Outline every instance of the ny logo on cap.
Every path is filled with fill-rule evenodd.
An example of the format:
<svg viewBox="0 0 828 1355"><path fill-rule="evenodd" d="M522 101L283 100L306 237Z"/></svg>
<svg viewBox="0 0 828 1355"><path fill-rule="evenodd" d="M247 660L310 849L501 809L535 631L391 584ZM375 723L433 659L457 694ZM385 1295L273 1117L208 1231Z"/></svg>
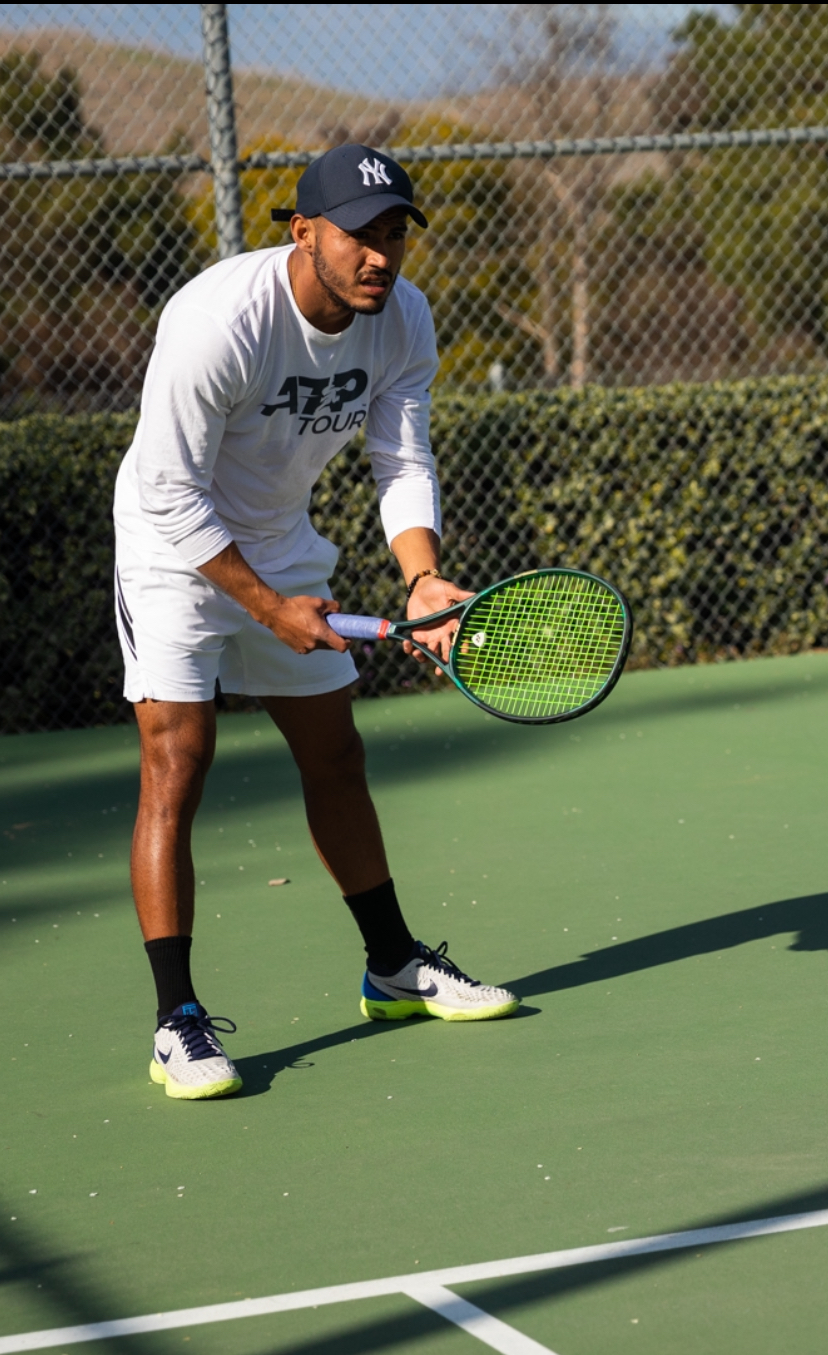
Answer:
<svg viewBox="0 0 828 1355"><path fill-rule="evenodd" d="M362 180L363 186L371 186L371 178L375 187L383 183L391 187L392 181L388 175L386 167L382 161L375 157L372 164L366 156L357 167L362 173Z"/></svg>

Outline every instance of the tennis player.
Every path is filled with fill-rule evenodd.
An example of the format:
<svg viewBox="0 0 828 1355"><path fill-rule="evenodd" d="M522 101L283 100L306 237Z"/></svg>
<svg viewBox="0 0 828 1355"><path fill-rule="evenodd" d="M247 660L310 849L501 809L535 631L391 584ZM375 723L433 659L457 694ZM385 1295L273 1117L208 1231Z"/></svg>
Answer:
<svg viewBox="0 0 828 1355"><path fill-rule="evenodd" d="M400 275L408 218L425 228L408 175L391 157L352 143L332 150L311 164L299 182L296 210L273 213L291 224L293 245L256 251L218 263L185 286L164 308L146 379L138 428L119 474L115 498L117 623L126 667L125 694L135 705L141 744L141 790L132 851L132 882L137 911L157 989L157 1023L150 1074L175 1099L203 1099L236 1092L242 1081L216 1035L236 1030L227 1018L211 1018L197 997L189 970L195 899L190 833L215 748L215 690L256 696L285 738L299 769L312 841L355 918L368 952L360 1010L374 1020L427 1014L454 1021L507 1016L519 1005L513 994L472 980L447 958L445 943L435 950L414 939L400 909L364 772L363 746L353 724L350 688L357 675L346 643L328 627L325 616L338 609L328 585L338 550L312 528L308 514L311 488L330 459L364 426L385 533L406 581L409 619L427 615L469 595L441 577L439 495L428 433L429 388L437 368L434 329L425 297ZM418 634L447 659L451 625Z"/></svg>

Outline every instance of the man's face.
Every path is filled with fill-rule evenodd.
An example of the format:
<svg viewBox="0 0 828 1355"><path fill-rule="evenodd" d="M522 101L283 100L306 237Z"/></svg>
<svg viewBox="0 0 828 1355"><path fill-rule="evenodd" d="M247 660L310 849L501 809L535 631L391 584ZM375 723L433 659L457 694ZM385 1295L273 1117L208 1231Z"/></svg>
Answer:
<svg viewBox="0 0 828 1355"><path fill-rule="evenodd" d="M316 228L312 259L317 279L327 294L340 305L355 313L371 315L379 314L384 308L402 264L407 230L407 215L404 208L391 208L357 231L344 231L322 217L313 219Z"/></svg>

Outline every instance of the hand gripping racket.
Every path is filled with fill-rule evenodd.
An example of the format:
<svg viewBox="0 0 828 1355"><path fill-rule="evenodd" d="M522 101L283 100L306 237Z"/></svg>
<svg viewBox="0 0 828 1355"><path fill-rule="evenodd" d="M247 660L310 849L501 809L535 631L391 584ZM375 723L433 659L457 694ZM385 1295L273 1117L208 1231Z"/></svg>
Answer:
<svg viewBox="0 0 828 1355"><path fill-rule="evenodd" d="M426 617L393 622L379 618L332 613L325 616L329 626L344 638L407 640L446 671L459 690L481 708L506 720L523 723L554 723L572 719L594 708L610 693L622 671L632 637L633 622L628 602L617 589L595 576L576 570L548 568L522 574L490 586L470 599ZM458 619L448 664L412 636L413 632L452 618Z"/></svg>

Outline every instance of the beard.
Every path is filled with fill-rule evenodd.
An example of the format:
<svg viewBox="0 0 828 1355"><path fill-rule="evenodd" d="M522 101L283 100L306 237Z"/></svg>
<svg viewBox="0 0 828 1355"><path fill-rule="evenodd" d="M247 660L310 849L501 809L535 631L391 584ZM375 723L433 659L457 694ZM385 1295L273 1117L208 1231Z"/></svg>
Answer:
<svg viewBox="0 0 828 1355"><path fill-rule="evenodd" d="M388 294L381 300L366 298L360 302L348 297L349 283L328 263L317 242L313 250L312 259L315 272L320 284L331 299L340 306L357 314L377 315L383 311L396 281L397 274L392 279ZM378 276L369 274L361 279L356 279L354 285L359 281L374 280L386 283L388 274L384 273Z"/></svg>

